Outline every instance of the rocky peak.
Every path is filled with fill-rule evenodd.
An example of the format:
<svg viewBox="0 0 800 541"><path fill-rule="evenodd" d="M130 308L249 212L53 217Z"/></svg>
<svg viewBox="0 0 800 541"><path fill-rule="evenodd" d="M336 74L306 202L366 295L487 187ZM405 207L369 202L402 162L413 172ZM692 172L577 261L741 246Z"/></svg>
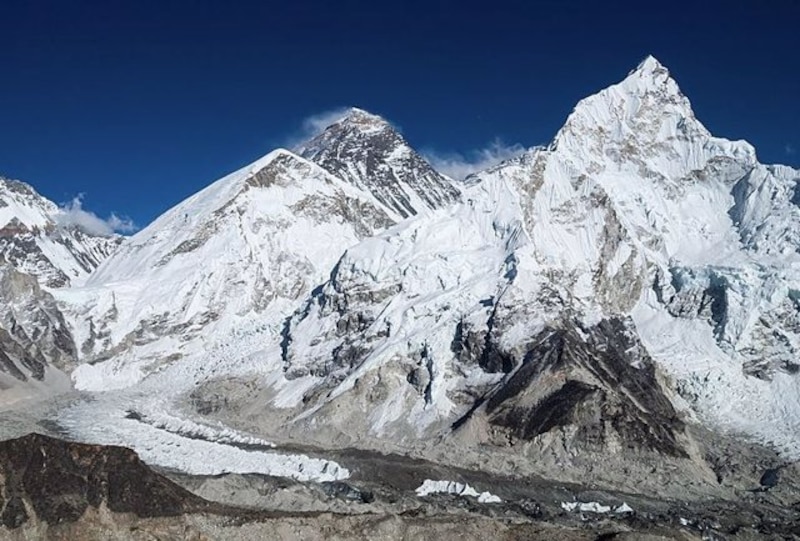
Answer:
<svg viewBox="0 0 800 541"><path fill-rule="evenodd" d="M347 124L363 132L377 132L394 129L388 121L377 115L368 112L360 108L352 107L344 117L338 122L341 124Z"/></svg>
<svg viewBox="0 0 800 541"><path fill-rule="evenodd" d="M346 115L296 150L304 157L314 162L338 177L371 194L396 221L424 212L449 205L459 199L459 192L448 179L436 171L415 151L392 125L382 118L357 108L352 108Z"/></svg>

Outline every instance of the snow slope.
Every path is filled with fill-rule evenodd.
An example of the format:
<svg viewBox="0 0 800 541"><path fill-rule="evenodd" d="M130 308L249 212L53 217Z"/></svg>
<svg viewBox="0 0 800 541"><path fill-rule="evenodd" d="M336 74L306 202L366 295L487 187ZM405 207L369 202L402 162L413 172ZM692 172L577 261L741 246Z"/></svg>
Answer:
<svg viewBox="0 0 800 541"><path fill-rule="evenodd" d="M114 256L103 263L82 287L60 292L60 298L71 310L74 334L85 360L94 363L81 366L73 373L77 387L98 390L131 385L162 364L207 348L249 319L255 318L279 340L280 324L296 302L323 281L344 249L392 223L369 197L310 162L285 150L276 150L250 165L218 181L167 212L145 229L126 240Z"/></svg>

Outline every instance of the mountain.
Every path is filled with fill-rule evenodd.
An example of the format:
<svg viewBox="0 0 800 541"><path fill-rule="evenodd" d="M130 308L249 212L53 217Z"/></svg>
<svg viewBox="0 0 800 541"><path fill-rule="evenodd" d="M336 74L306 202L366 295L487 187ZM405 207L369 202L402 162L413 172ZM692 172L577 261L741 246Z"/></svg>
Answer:
<svg viewBox="0 0 800 541"><path fill-rule="evenodd" d="M122 239L115 235L106 236L94 234L63 220L64 212L54 203L41 196L29 184L0 177L0 253L8 263L20 271L37 277L45 287L62 287L84 278L115 250Z"/></svg>
<svg viewBox="0 0 800 541"><path fill-rule="evenodd" d="M392 125L382 118L357 108L351 108L343 117L297 149L299 154L360 189L371 193L391 218L396 221L450 205L459 199L459 191L451 181L436 171L412 148Z"/></svg>
<svg viewBox="0 0 800 541"><path fill-rule="evenodd" d="M84 360L93 364L81 367L77 373L77 384L83 388L126 386L163 364L203 350L228 333L254 327L272 329L278 340L283 318L294 309L296 302L324 280L343 250L393 223L372 197L303 158L285 150L277 150L218 181L166 212L149 226L123 242L118 251L92 274L83 287L61 292L61 299L73 312L75 336Z"/></svg>
<svg viewBox="0 0 800 541"><path fill-rule="evenodd" d="M83 280L106 258L115 251L122 238L116 235L105 236L95 234L65 220L65 211L39 194L29 184L0 177L0 387L3 391L2 404L7 404L31 395L46 394L69 388L69 380L65 374L77 364L77 353L68 325L52 293L52 288L63 288Z"/></svg>

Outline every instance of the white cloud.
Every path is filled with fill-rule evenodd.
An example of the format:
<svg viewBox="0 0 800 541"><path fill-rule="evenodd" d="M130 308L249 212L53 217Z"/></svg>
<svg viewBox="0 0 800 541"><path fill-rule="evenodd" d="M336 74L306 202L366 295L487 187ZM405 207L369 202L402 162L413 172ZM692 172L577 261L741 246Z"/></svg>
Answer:
<svg viewBox="0 0 800 541"><path fill-rule="evenodd" d="M326 128L347 116L351 109L347 107L342 107L319 113L310 116L304 119L302 123L302 130L310 137L311 137L321 132Z"/></svg>
<svg viewBox="0 0 800 541"><path fill-rule="evenodd" d="M121 217L113 213L106 219L101 218L92 212L87 210L83 209L83 194L79 194L69 202L60 206L58 214L55 217L56 223L62 227L77 227L87 233L94 235L105 236L109 236L115 233L131 233L137 229L132 220L126 217Z"/></svg>
<svg viewBox="0 0 800 541"><path fill-rule="evenodd" d="M797 150L792 144L788 143L787 143L784 148L786 154L791 156L796 154Z"/></svg>
<svg viewBox="0 0 800 541"><path fill-rule="evenodd" d="M290 149L293 149L320 133L326 128L345 117L351 109L350 107L340 107L314 114L308 117L303 120L299 129L285 140L284 146Z"/></svg>
<svg viewBox="0 0 800 541"><path fill-rule="evenodd" d="M421 152L436 170L456 180L461 180L473 173L481 171L522 154L526 150L521 144L505 144L501 139L496 138L484 148L473 150L465 154L455 153L442 153L431 150Z"/></svg>

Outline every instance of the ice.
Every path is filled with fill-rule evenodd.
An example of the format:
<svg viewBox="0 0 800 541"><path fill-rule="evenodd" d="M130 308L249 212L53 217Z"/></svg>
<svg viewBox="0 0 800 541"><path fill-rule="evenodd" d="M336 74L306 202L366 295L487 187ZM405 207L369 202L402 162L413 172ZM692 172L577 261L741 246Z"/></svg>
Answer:
<svg viewBox="0 0 800 541"><path fill-rule="evenodd" d="M501 499L495 495L485 491L480 493L468 484L451 481L436 480L426 479L415 491L417 495L421 497L436 493L453 494L463 496L474 497L481 503L502 503Z"/></svg>

